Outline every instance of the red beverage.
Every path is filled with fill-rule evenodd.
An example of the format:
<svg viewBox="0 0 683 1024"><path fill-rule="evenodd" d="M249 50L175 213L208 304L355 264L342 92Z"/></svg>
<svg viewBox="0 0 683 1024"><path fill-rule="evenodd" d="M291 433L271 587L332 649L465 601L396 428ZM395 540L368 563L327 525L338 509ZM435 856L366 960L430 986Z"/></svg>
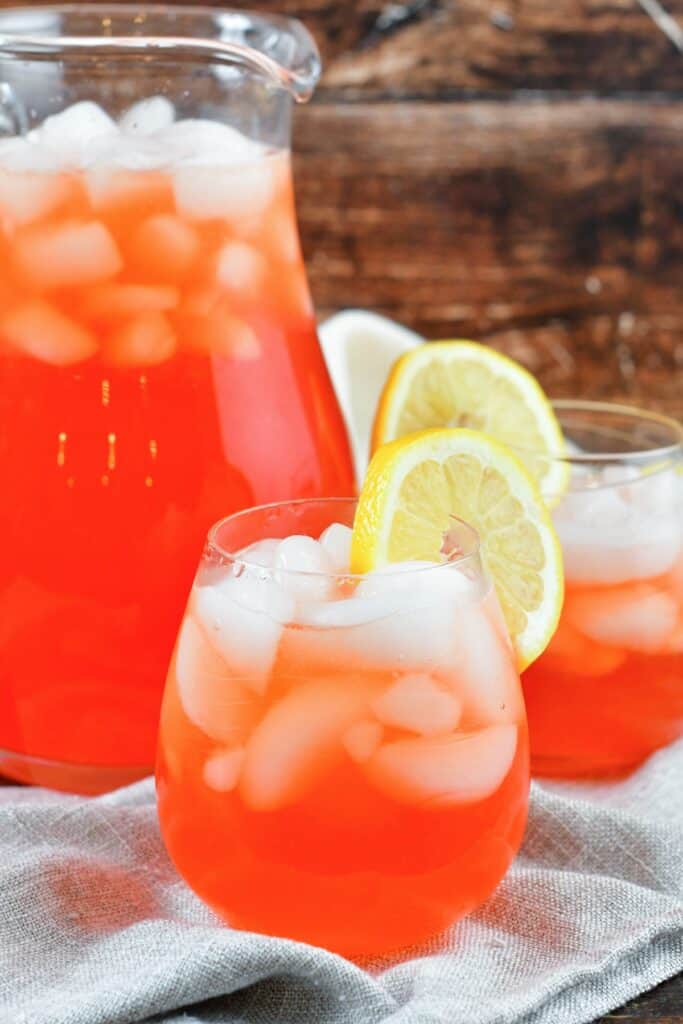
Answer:
<svg viewBox="0 0 683 1024"><path fill-rule="evenodd" d="M553 515L564 553L566 596L559 627L548 648L522 676L529 719L533 770L537 774L571 777L613 775L629 771L655 751L683 735L683 431L674 421L638 410L590 403L562 402L556 405L566 435L580 447L571 459L568 489L554 504Z"/></svg>
<svg viewBox="0 0 683 1024"><path fill-rule="evenodd" d="M0 767L18 779L89 789L124 780L152 763L161 687L192 575L209 524L221 515L264 500L352 492L353 482L345 433L320 352L297 235L288 154L253 144L226 126L205 122L175 122L166 128L162 166L134 170L118 157L131 141L99 108L81 104L47 123L58 136L86 115L99 120L107 146L90 167L75 170L35 169L47 148L45 129L31 142L6 142L0 154L0 252L3 268L0 310L0 463L3 485L0 519L4 554L0 568L0 749L8 753ZM93 784L77 769L93 765ZM25 754L63 767L25 761Z"/></svg>
<svg viewBox="0 0 683 1024"><path fill-rule="evenodd" d="M683 557L669 575L619 584L583 586L568 580L561 623L547 650L522 676L531 729L534 766L539 773L563 776L619 774L637 765L650 754L683 735Z"/></svg>
<svg viewBox="0 0 683 1024"><path fill-rule="evenodd" d="M192 592L169 673L162 714L157 775L160 820L165 843L180 873L198 894L234 926L312 942L351 956L378 953L412 944L442 930L483 902L502 878L522 840L528 800L528 746L525 717L513 656L491 586L473 557L439 567L406 563L360 578L349 578L344 533L354 511L352 502L289 504L245 513L219 524L212 534ZM235 557L228 552L246 544L252 545Z"/></svg>

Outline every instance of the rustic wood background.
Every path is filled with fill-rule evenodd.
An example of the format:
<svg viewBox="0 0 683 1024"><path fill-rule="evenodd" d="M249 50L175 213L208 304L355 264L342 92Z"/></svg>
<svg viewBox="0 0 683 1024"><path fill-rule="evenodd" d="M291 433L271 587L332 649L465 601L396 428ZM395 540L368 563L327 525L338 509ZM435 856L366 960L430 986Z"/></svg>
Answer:
<svg viewBox="0 0 683 1024"><path fill-rule="evenodd" d="M320 315L357 305L385 313L433 338L463 336L482 339L522 360L554 395L609 396L659 407L683 418L683 55L637 0L344 0L229 0L232 5L301 16L319 42L327 69L314 103L297 112L295 144L299 216L312 287ZM679 977L603 1020L624 1024L683 1024L683 982ZM683 49L683 0L662 0L680 30Z"/></svg>
<svg viewBox="0 0 683 1024"><path fill-rule="evenodd" d="M349 304L378 309L433 338L461 336L483 339L525 362L553 395L607 396L651 404L683 417L683 56L636 0L419 0L402 3L261 0L261 7L286 8L306 21L320 42L327 69L315 103L298 114L295 152L302 232L314 294L321 314ZM683 29L683 0L667 0L666 7Z"/></svg>

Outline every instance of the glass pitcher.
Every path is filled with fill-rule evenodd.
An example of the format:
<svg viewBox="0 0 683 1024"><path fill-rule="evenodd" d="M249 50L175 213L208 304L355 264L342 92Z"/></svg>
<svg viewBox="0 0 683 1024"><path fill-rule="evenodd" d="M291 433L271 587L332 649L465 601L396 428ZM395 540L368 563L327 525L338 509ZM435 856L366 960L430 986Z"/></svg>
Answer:
<svg viewBox="0 0 683 1024"><path fill-rule="evenodd" d="M87 792L101 791L145 774L152 763L160 699L168 660L207 528L216 518L263 501L353 493L353 479L345 431L318 345L295 219L289 155L291 107L311 95L320 71L312 38L296 20L196 7L82 5L0 12L0 479L0 771L13 779Z"/></svg>

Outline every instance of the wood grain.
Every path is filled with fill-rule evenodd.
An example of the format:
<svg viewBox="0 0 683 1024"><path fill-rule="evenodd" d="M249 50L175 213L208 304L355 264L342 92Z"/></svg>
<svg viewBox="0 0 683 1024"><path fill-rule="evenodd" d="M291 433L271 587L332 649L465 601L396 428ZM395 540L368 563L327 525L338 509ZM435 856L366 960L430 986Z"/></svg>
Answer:
<svg viewBox="0 0 683 1024"><path fill-rule="evenodd" d="M490 102L435 104L400 103L323 105L300 111L296 134L296 177L302 234L313 292L321 315L346 306L373 307L433 338L461 336L484 339L525 362L553 394L624 397L656 403L683 415L683 342L680 329L683 244L681 173L683 166L683 105L590 100L573 102L498 105Z"/></svg>
<svg viewBox="0 0 683 1024"><path fill-rule="evenodd" d="M683 976L678 975L623 1007L601 1018L596 1024L680 1024L683 1020Z"/></svg>

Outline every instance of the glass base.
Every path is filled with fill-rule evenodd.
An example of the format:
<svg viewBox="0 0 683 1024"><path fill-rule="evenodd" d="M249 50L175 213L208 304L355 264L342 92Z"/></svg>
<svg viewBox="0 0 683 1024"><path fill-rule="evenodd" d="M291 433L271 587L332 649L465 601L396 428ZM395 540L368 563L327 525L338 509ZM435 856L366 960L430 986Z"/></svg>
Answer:
<svg viewBox="0 0 683 1024"><path fill-rule="evenodd" d="M138 766L114 765L99 764L94 765L63 762L36 757L0 749L0 776L8 783L17 783L84 795L98 795L128 785L145 777L152 772L152 765Z"/></svg>
<svg viewBox="0 0 683 1024"><path fill-rule="evenodd" d="M532 757L531 764L531 773L533 778L564 780L571 780L594 781L620 778L629 774L639 766L640 760L624 762L611 761L607 762L579 758L545 757Z"/></svg>

